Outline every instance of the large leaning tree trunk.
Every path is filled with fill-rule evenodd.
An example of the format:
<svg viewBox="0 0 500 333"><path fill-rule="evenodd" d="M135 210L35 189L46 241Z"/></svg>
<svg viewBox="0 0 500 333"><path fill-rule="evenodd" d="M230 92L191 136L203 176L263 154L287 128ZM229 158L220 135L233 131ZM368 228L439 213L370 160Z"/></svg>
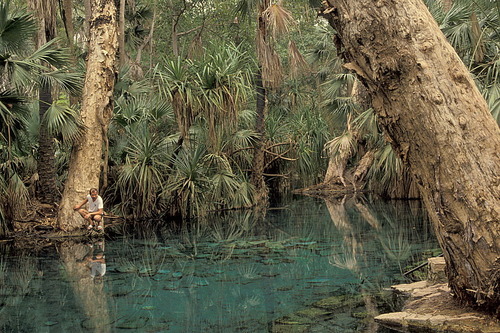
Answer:
<svg viewBox="0 0 500 333"><path fill-rule="evenodd" d="M382 125L394 148L410 167L434 226L447 263L447 273L452 291L463 302L500 314L500 131L490 114L487 105L460 59L447 41L421 0L325 0L321 12L335 30L337 43L348 68L354 70L372 95L372 102Z"/></svg>
<svg viewBox="0 0 500 333"><path fill-rule="evenodd" d="M84 199L89 189L93 187L98 188L102 161L103 143L113 111L113 103L112 99L115 80L115 70L116 54L118 45L117 40L116 8L113 0L91 0L90 38L87 65L83 94L81 117L86 129L84 135L78 144L74 146L71 155L67 181L66 181L57 222L62 230L71 231L79 227L82 222L80 216L73 211L73 207Z"/></svg>

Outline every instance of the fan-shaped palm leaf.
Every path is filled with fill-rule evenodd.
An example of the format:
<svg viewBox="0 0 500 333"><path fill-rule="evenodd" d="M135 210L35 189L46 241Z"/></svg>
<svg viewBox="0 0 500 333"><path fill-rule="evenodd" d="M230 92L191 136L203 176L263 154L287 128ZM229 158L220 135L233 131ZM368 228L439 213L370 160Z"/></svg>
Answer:
<svg viewBox="0 0 500 333"><path fill-rule="evenodd" d="M377 116L373 109L369 108L358 115L353 121L352 127L362 136L363 136L371 146L375 146L381 139L381 133L378 126Z"/></svg>
<svg viewBox="0 0 500 333"><path fill-rule="evenodd" d="M51 87L56 87L72 95L77 95L80 93L83 86L83 78L81 73L71 72L66 69L61 69L50 72L42 72L39 77L40 81L40 85L45 85Z"/></svg>
<svg viewBox="0 0 500 333"><path fill-rule="evenodd" d="M32 42L32 37L36 30L36 24L32 16L26 13L26 11L23 13L10 9L10 1L0 2L0 54L5 57L6 55L17 54L21 50L27 49Z"/></svg>
<svg viewBox="0 0 500 333"><path fill-rule="evenodd" d="M403 179L403 175L404 167L401 160L394 151L389 143L385 143L385 145L375 152L375 160L368 172L368 176L372 186L381 189L380 193L388 193L397 186L398 181ZM399 184L403 185L402 180Z"/></svg>
<svg viewBox="0 0 500 333"><path fill-rule="evenodd" d="M55 101L48 109L45 113L42 121L47 123L47 128L50 134L55 137L60 133L64 141L73 142L79 139L83 134L84 126L77 112L67 106L69 105L63 101Z"/></svg>
<svg viewBox="0 0 500 333"><path fill-rule="evenodd" d="M142 119L142 109L136 106L134 102L128 100L123 96L121 96L115 100L115 106L113 118L113 123L114 123L124 128L138 122Z"/></svg>
<svg viewBox="0 0 500 333"><path fill-rule="evenodd" d="M3 230L4 233L13 228L9 221L17 217L20 217L25 208L28 197L28 191L18 172L20 165L16 165L16 162L13 163L9 162L0 164L0 189L3 189L0 193L0 234Z"/></svg>
<svg viewBox="0 0 500 333"><path fill-rule="evenodd" d="M4 65L4 75L7 75L12 85L24 90L26 86L31 86L33 82L37 82L40 78L39 74L44 73L46 82L61 83L61 87L66 88L73 92L78 90L82 86L81 75L77 74L73 74L62 69L54 71L52 66L59 68L69 65L69 57L66 49L59 48L55 49L55 44L56 40L53 40L45 44L33 53L24 58L14 57L5 60Z"/></svg>
<svg viewBox="0 0 500 333"><path fill-rule="evenodd" d="M329 141L325 145L325 149L329 151L330 158L336 158L340 160L344 160L352 156L356 152L357 146L357 141L353 133L349 131L345 131L343 134Z"/></svg>
<svg viewBox="0 0 500 333"><path fill-rule="evenodd" d="M446 14L443 18L440 27L445 34L452 45L459 53L459 54L466 49L470 49L472 42L470 23L471 8L470 5L464 4L455 4Z"/></svg>
<svg viewBox="0 0 500 333"><path fill-rule="evenodd" d="M9 141L9 145L15 138L17 133L22 129L29 114L29 111L26 106L26 99L18 94L13 90L6 90L4 91L0 91L0 135L4 142Z"/></svg>

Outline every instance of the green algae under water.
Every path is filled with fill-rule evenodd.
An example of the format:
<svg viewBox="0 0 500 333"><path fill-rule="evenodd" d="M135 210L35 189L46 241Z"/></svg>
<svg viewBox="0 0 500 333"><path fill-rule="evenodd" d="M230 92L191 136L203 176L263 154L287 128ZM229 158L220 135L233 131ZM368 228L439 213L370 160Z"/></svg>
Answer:
<svg viewBox="0 0 500 333"><path fill-rule="evenodd" d="M166 225L154 230L150 228L134 235L89 244L67 241L31 254L18 254L5 246L0 261L0 332L331 332L389 332L373 322L373 315L394 310L396 306L385 290L392 284L407 282L402 273L433 255L438 244L418 202L369 203L351 200L327 201L311 198L298 198L268 211L261 219L246 211L233 212L218 216L212 216L186 230L174 231ZM104 250L106 269L102 277L103 268L95 256L99 250Z"/></svg>

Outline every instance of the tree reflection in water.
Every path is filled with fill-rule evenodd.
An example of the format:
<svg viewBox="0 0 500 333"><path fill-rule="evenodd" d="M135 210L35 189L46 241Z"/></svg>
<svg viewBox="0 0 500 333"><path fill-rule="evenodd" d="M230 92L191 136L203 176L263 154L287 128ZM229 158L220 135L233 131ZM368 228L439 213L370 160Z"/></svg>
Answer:
<svg viewBox="0 0 500 333"><path fill-rule="evenodd" d="M86 318L82 324L83 327L97 333L102 333L111 332L111 322L108 306L108 297L104 289L105 283L102 267L96 272L96 264L103 264L102 260L99 262L95 254L104 250L104 240L91 244L87 244L71 241L62 242L58 246L58 251L70 284Z"/></svg>
<svg viewBox="0 0 500 333"><path fill-rule="evenodd" d="M376 301L373 296L380 294L382 288L387 287L383 281L372 280L378 276L363 271L374 268L366 261L369 256L368 250L363 249L363 242L358 239L361 235L356 227L359 222L366 223L371 227L383 250L388 262L397 262L402 275L403 265L410 257L412 253L412 244L410 239L412 224L408 219L398 219L398 214L378 213L374 212L368 204L364 203L362 199L345 196L341 199L324 199L333 224L343 235L343 241L340 252L333 250L329 258L329 263L334 266L351 271L360 281L359 288L368 314L373 318L379 314ZM378 324L371 320L366 328L365 332L377 332ZM356 210L358 214L347 214L351 210ZM353 220L354 216L359 218ZM361 265L360 260L364 261Z"/></svg>
<svg viewBox="0 0 500 333"><path fill-rule="evenodd" d="M266 213L264 218L255 216L251 211L231 211L208 216L204 219L176 229L167 224L156 229L147 228L106 243L107 268L101 284L97 274L92 278L92 267L100 244L87 245L71 241L58 242L56 254L53 246L34 257L22 259L16 252L4 257L9 261L0 262L0 303L8 304L0 309L0 330L6 332L23 330L36 332L39 326L45 331L70 331L72 326L88 332L112 332L123 329L146 331L196 332L215 331L265 331L289 314L314 307L316 303L329 298L338 298L342 303L329 324L339 330L374 332L377 326L367 318L377 314L381 291L395 281L402 281L400 270L423 256L423 251L435 245L435 241L422 226L422 216L413 219L408 207L350 198L325 201L312 198L288 201ZM100 268L94 268L94 273L103 272Z"/></svg>

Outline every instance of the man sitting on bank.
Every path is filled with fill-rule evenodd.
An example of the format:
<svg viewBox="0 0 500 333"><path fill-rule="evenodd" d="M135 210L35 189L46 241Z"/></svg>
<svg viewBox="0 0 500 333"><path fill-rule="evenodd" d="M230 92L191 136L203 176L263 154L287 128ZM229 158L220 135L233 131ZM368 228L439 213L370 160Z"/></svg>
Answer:
<svg viewBox="0 0 500 333"><path fill-rule="evenodd" d="M95 227L98 231L102 231L104 227L103 218L104 211L103 208L103 202L102 197L98 195L98 190L95 188L91 188L85 200L78 205L74 206L74 210L78 211L81 216L86 220L88 224L87 229L90 230ZM88 204L88 210L81 208L86 204Z"/></svg>

